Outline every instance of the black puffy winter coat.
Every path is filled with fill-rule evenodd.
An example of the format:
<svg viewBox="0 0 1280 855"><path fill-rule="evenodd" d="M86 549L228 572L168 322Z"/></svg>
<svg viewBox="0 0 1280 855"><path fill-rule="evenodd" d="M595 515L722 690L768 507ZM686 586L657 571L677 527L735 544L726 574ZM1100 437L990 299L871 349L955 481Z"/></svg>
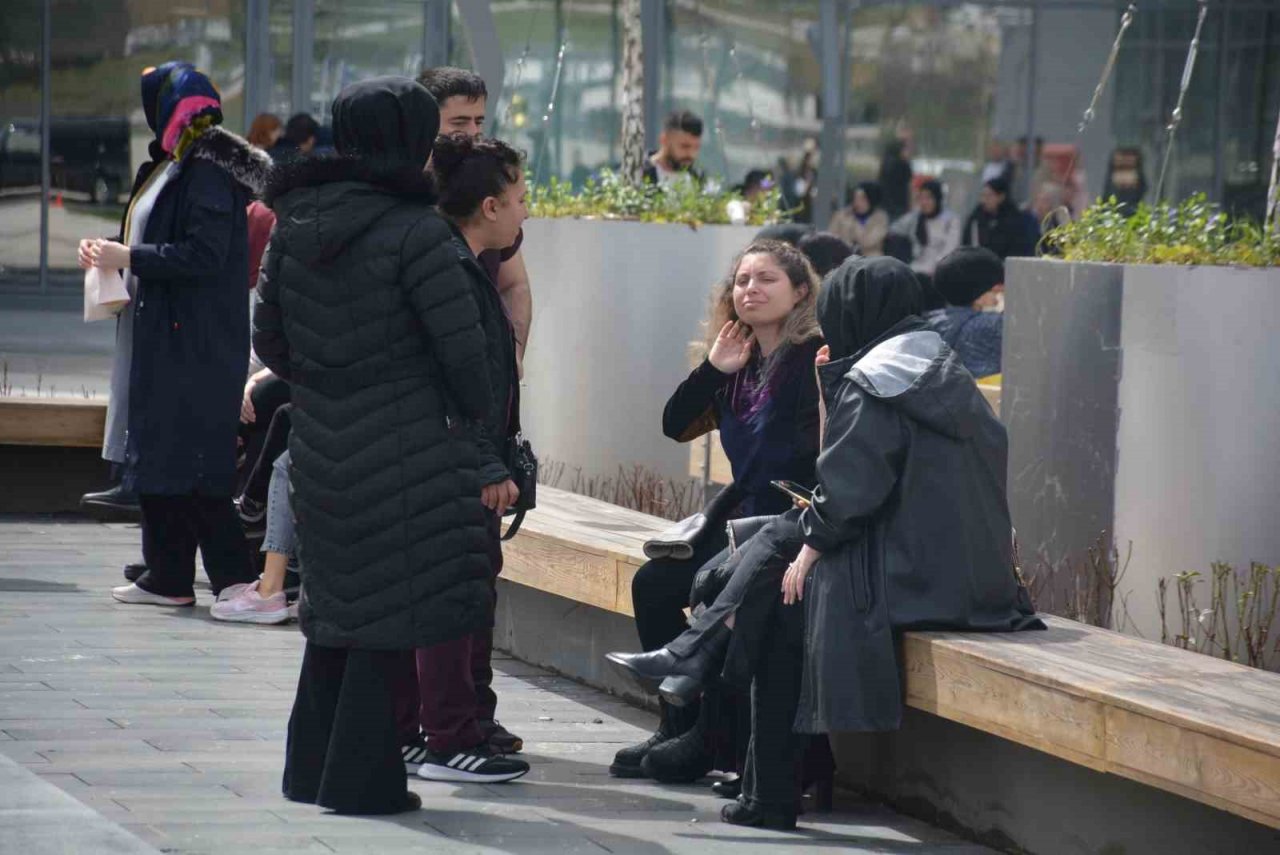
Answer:
<svg viewBox="0 0 1280 855"><path fill-rule="evenodd" d="M131 247L131 267L139 283L136 298L128 310L134 312L125 484L141 494L231 496L235 483L235 460L240 401L248 368L248 261L246 205L262 189L270 165L265 155L234 134L214 126L193 142L177 165L178 173L159 193L146 224L142 244ZM149 171L163 165L157 161L142 167Z"/></svg>
<svg viewBox="0 0 1280 855"><path fill-rule="evenodd" d="M278 168L267 197L279 217L259 281L254 340L261 361L292 384L291 480L304 577L300 615L305 636L321 646L406 650L460 637L490 624L492 610L486 526L471 423L488 418L491 399L484 338L471 286L459 263L448 226L433 208L432 188L421 172L436 130L425 127L405 150L376 154L380 145L414 135L414 127L395 131L396 115L412 117L426 91L385 79L368 83L383 88L349 96L370 98L372 105L335 103L335 133L340 135L340 116L367 111L360 127L376 128L381 104L400 102L368 155L291 162Z"/></svg>
<svg viewBox="0 0 1280 855"><path fill-rule="evenodd" d="M854 355L819 368L828 415L814 504L800 518L805 543L822 553L806 586L806 660L796 730L801 732L892 730L900 724L902 699L893 633L906 630L1009 631L1042 627L1016 578L1012 560L1012 529L1006 500L1007 436L956 355L935 332L917 329L885 340L860 357Z"/></svg>

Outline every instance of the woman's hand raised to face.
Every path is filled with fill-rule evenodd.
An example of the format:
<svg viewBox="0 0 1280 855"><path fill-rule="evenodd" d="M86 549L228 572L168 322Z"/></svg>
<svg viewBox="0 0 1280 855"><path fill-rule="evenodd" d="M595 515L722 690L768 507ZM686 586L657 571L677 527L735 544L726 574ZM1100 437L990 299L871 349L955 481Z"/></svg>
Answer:
<svg viewBox="0 0 1280 855"><path fill-rule="evenodd" d="M755 340L754 334L748 326L738 321L727 322L719 333L708 356L708 360L713 367L725 374L733 374L743 369L750 360Z"/></svg>

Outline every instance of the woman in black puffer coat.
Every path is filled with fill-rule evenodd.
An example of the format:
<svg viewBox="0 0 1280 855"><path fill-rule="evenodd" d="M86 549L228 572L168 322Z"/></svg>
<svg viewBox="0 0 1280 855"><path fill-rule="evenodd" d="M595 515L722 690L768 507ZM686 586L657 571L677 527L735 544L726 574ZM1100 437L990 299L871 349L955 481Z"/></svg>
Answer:
<svg viewBox="0 0 1280 855"><path fill-rule="evenodd" d="M297 160L277 169L266 198L279 217L259 282L253 344L263 362L292 386L291 482L304 572L300 617L308 642L289 730L284 795L347 813L391 813L419 806L408 790L394 720L392 686L411 650L467 635L489 625L492 613L485 516L477 473L478 454L467 424L488 418L491 398L484 337L472 292L424 171L439 124L438 106L424 88L408 79L386 77L355 84L339 93L332 108L337 158Z"/></svg>

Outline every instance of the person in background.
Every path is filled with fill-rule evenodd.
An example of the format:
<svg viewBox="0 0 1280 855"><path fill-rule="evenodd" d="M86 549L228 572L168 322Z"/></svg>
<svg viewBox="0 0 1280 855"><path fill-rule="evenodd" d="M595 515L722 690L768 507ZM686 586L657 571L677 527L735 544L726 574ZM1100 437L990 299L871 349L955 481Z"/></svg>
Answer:
<svg viewBox="0 0 1280 855"><path fill-rule="evenodd" d="M889 215L882 206L882 191L877 182L863 182L856 185L850 206L841 209L834 214L828 227L830 231L854 247L855 251L864 257L884 255L884 242L890 227Z"/></svg>
<svg viewBox="0 0 1280 855"><path fill-rule="evenodd" d="M908 213L911 197L910 188L913 175L909 154L908 142L903 139L895 139L887 145L880 166L877 181L882 190L882 202L885 210L891 220L895 220Z"/></svg>
<svg viewBox="0 0 1280 855"><path fill-rule="evenodd" d="M839 236L830 232L812 232L801 237L796 246L811 263L820 281L824 279L830 272L838 267L849 257L855 254L854 248Z"/></svg>
<svg viewBox="0 0 1280 855"><path fill-rule="evenodd" d="M1102 195L1103 200L1115 197L1120 204L1121 211L1127 216L1132 216L1136 211L1137 207L1144 199L1148 188L1145 176L1141 149L1134 147L1122 147L1114 150L1110 159Z"/></svg>
<svg viewBox="0 0 1280 855"><path fill-rule="evenodd" d="M727 213L731 223L741 225L747 222L753 209L764 197L767 192L774 187L773 175L766 170L752 169L746 175L742 184L734 189L742 196L742 200L732 199L727 204Z"/></svg>
<svg viewBox="0 0 1280 855"><path fill-rule="evenodd" d="M406 77L379 77L350 85L337 94L332 111L337 157L298 159L276 167L266 199L279 219L264 261L254 318L254 346L263 363L290 385L293 409L289 444L291 485L305 584L298 612L307 641L287 738L283 793L289 799L352 814L390 814L420 808L420 799L408 790L397 731L395 686L413 650L469 636L491 624L492 610L486 510L481 500L479 452L462 426L489 418L492 401L485 336L470 284L452 248L450 228L436 210L435 184L425 173L440 124L436 102L424 88Z"/></svg>
<svg viewBox="0 0 1280 855"><path fill-rule="evenodd" d="M961 244L961 223L958 217L944 205L944 191L940 182L931 179L922 182L917 197L917 209L897 221L892 228L894 232L906 239L905 243L909 246L909 266L917 273L931 278L939 261Z"/></svg>
<svg viewBox="0 0 1280 855"><path fill-rule="evenodd" d="M264 185L270 164L264 153L222 128L221 100L211 81L187 63L172 63L144 72L142 87L146 115L162 158L153 160L128 209L123 241L83 241L80 266L124 271L137 297L127 308L132 314L132 354L128 388L124 488L138 493L143 520L143 554L146 569L130 584L113 589L112 596L123 603L171 606L194 606L195 557L199 550L215 597L227 595L253 579L253 567L230 500L235 486L237 401L248 363L249 334L245 279L248 267L247 204Z"/></svg>
<svg viewBox="0 0 1280 855"><path fill-rule="evenodd" d="M492 393L488 417L474 423L474 434L480 458L478 471L482 502L486 509L486 549L490 572L490 604L497 601L496 583L503 566L500 519L520 496L512 476L514 439L519 430L519 398L514 331L494 283L478 260L479 252L511 246L528 214L522 157L503 142L458 132L437 139L431 162L431 173L439 189L439 208L453 230L452 247L471 286L486 338L486 360ZM404 768L429 781L499 783L513 780L529 772L529 764L503 755L523 748L522 740L505 730L495 718L497 698L492 689L493 614L486 626L470 634L416 651L416 667L405 667L397 692L397 718Z"/></svg>
<svg viewBox="0 0 1280 855"><path fill-rule="evenodd" d="M268 152L279 140L284 133L283 124L277 115L270 113L261 113L254 118L246 138L249 143Z"/></svg>
<svg viewBox="0 0 1280 855"><path fill-rule="evenodd" d="M929 312L925 320L957 354L961 362L974 378L983 378L1001 373L1001 363L1003 332L1003 314L995 310L1004 290L1004 264L996 254L984 247L959 247L939 263L932 282L948 303L947 307Z"/></svg>
<svg viewBox="0 0 1280 855"><path fill-rule="evenodd" d="M436 100L441 112L441 130L445 135L460 132L476 137L482 135L487 113L487 88L483 78L471 71L454 67L441 66L424 70L417 79ZM486 250L480 253L478 260L498 289L513 324L516 338L519 376L523 379L523 362L530 338L533 306L530 281L522 252L523 234L521 229L512 245L498 250Z"/></svg>
<svg viewBox="0 0 1280 855"><path fill-rule="evenodd" d="M704 127L702 119L690 110L679 110L672 113L666 118L659 139L659 148L651 154L644 166L643 179L656 186L666 187L677 182L691 181L697 186L702 187L704 178L694 167L700 152Z"/></svg>
<svg viewBox="0 0 1280 855"><path fill-rule="evenodd" d="M735 259L724 281L716 289L707 326L710 336L708 357L676 388L662 415L663 434L678 442L690 442L717 428L735 479L723 515L727 519L782 512L790 505L786 496L769 485L774 478L811 484L817 446L818 398L808 372L820 342L813 314L820 282L803 253L786 242L756 239ZM722 721L708 706L679 710L663 704L659 729L646 740L616 752L610 774L627 778L652 777L665 782L694 782L713 768ZM661 648L683 632L693 579L701 568L722 563L728 543L722 521L687 559L661 558L645 562L632 581L632 598L640 644L645 651Z"/></svg>
<svg viewBox="0 0 1280 855"><path fill-rule="evenodd" d="M982 168L980 180L984 183L994 178L1001 178L1011 183L1016 171L1015 163L1009 158L1009 149L998 140L992 139L988 144L987 159Z"/></svg>
<svg viewBox="0 0 1280 855"><path fill-rule="evenodd" d="M297 113L286 122L284 133L268 151L274 161L286 161L309 155L316 147L319 130L319 125L313 117L306 113Z"/></svg>
<svg viewBox="0 0 1280 855"><path fill-rule="evenodd" d="M1010 187L1002 177L986 181L980 192L979 201L965 224L963 238L965 245L986 247L1000 258L1034 256L1039 236L1039 226L1032 215L1019 209L1010 198Z"/></svg>

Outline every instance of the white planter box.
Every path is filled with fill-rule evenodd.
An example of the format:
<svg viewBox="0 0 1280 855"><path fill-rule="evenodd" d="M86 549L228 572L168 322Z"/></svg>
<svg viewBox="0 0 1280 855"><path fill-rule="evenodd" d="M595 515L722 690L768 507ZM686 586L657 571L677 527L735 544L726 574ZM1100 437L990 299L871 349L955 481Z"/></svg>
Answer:
<svg viewBox="0 0 1280 855"><path fill-rule="evenodd" d="M1132 562L1117 594L1127 596L1134 629L1158 639L1157 580L1189 569L1207 572L1214 561L1227 561L1244 570L1251 561L1280 562L1280 357L1275 326L1280 313L1280 270L1165 266L1120 266L1017 259L1008 266L1002 415L1010 431L1009 500L1026 561L1042 548L1055 558L1071 555L1082 560L1089 544L1106 530L1124 551L1133 543Z"/></svg>
<svg viewBox="0 0 1280 855"><path fill-rule="evenodd" d="M526 223L523 250L535 299L532 339L526 358L522 405L523 426L541 457L567 464L566 487L575 467L588 476L613 476L619 467L640 463L669 478L688 478L689 450L662 435L661 422L664 404L688 371L687 343L701 337L712 286L724 278L733 259L758 231L755 227L670 225L563 219L536 219Z"/></svg>

